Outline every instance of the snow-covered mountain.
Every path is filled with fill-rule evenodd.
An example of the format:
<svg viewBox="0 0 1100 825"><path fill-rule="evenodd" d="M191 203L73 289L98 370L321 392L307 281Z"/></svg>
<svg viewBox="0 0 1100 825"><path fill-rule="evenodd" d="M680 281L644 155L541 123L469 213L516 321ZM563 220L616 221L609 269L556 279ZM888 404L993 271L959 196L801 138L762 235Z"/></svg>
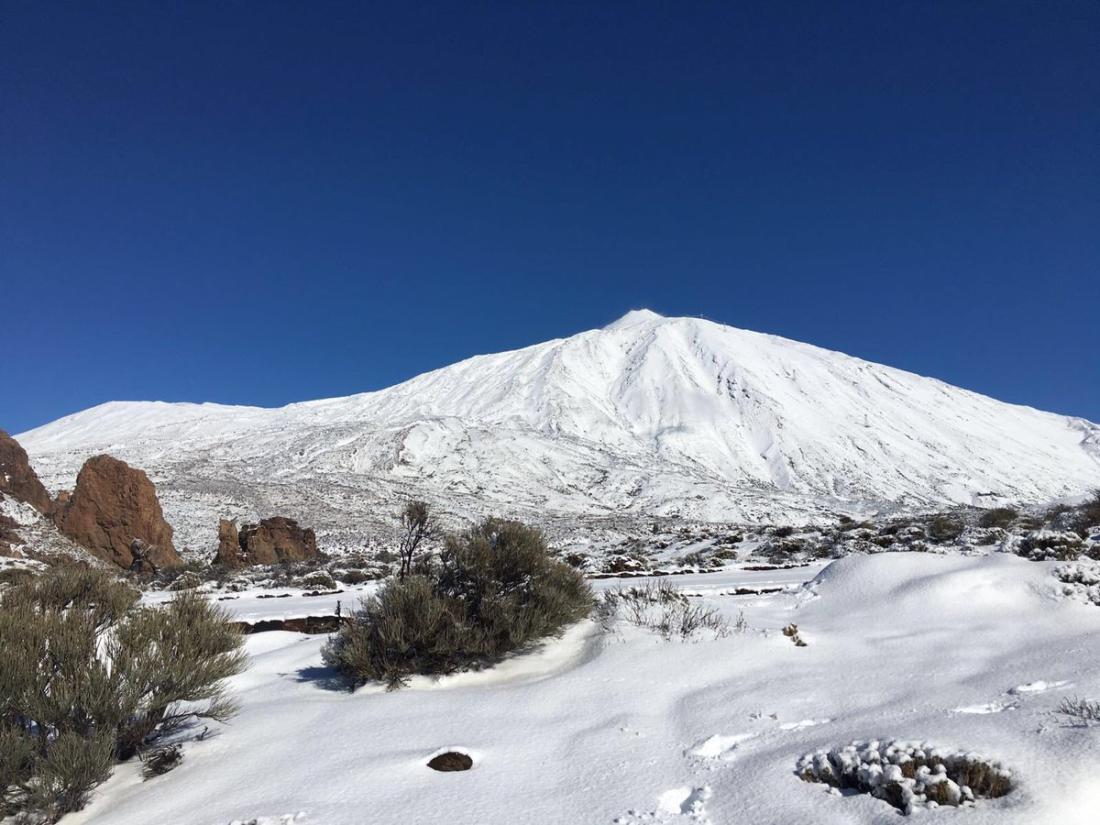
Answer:
<svg viewBox="0 0 1100 825"><path fill-rule="evenodd" d="M323 545L351 544L384 528L402 497L422 495L457 517L499 512L540 519L633 518L658 515L724 522L805 517L825 512L1005 500L1035 502L1083 492L1100 484L1100 427L1088 421L1011 405L931 379L793 341L692 318L668 318L640 309L606 327L510 352L475 357L380 391L271 409L191 403L111 402L18 435L48 487L68 488L85 458L106 451L151 473L182 543L201 550L213 544L217 518L287 514L317 526Z"/></svg>

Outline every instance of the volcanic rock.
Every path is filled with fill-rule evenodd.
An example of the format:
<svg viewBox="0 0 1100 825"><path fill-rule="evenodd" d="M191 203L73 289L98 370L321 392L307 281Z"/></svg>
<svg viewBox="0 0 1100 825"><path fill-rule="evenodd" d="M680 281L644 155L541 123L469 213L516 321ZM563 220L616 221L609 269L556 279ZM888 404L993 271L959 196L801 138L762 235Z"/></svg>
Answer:
<svg viewBox="0 0 1100 825"><path fill-rule="evenodd" d="M49 494L30 464L27 454L20 444L4 431L0 429L0 493L9 495L13 498L29 504L43 514L48 514L53 507Z"/></svg>
<svg viewBox="0 0 1100 825"><path fill-rule="evenodd" d="M183 564L172 543L173 530L164 519L154 486L145 473L109 455L98 455L87 460L78 475L76 486L65 506L56 513L55 520L61 532L100 558L126 569L133 567L135 539L139 541L143 560L158 568L175 567Z"/></svg>
<svg viewBox="0 0 1100 825"><path fill-rule="evenodd" d="M221 520L219 524L219 546L213 563L232 569L256 565L269 565L320 558L313 529L300 527L295 520L279 516L260 520L259 524L246 524L239 530L233 521Z"/></svg>

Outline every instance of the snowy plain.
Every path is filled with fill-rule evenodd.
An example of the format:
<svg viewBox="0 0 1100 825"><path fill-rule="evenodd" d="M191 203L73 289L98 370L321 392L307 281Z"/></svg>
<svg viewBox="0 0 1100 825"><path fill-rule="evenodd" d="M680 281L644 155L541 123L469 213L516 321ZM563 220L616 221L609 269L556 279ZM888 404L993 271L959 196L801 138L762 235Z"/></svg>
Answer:
<svg viewBox="0 0 1100 825"><path fill-rule="evenodd" d="M839 795L794 774L800 756L859 740L901 738L978 752L1009 767L1017 786L1007 796L966 809L918 810L915 821L1029 825L1093 823L1100 808L1100 728L1074 727L1053 711L1070 694L1100 699L1100 608L1056 596L1051 562L1032 562L1007 554L973 556L893 553L849 556L824 566L781 572L788 590L764 596L721 596L733 586L774 578L777 571L723 573L666 580L733 619L742 612L749 628L723 637L668 642L633 625L582 623L555 640L489 670L434 680L423 678L393 693L369 685L353 693L340 689L319 659L324 637L274 631L249 636L250 669L232 681L242 712L203 741L187 743L183 765L166 775L142 783L136 765L119 766L86 810L64 820L67 825L282 825L462 825L664 823L668 825L829 825L899 822L897 810L867 795ZM429 757L449 747L466 751L476 763L471 771L439 774L425 767ZM270 608L243 599L223 603L237 614ZM779 629L793 621L807 644L797 648Z"/></svg>

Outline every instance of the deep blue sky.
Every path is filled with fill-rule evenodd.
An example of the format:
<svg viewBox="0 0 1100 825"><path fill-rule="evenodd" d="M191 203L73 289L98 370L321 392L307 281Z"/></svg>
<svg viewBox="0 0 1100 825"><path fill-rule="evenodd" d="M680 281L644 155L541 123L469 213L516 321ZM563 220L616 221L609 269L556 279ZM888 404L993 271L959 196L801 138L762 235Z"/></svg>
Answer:
<svg viewBox="0 0 1100 825"><path fill-rule="evenodd" d="M207 400L268 405L375 389L476 353L509 349L605 324L639 306L772 332L936 377L1004 399L1100 420L1100 2L638 3L56 3L0 1L0 426L17 432L109 399Z"/></svg>

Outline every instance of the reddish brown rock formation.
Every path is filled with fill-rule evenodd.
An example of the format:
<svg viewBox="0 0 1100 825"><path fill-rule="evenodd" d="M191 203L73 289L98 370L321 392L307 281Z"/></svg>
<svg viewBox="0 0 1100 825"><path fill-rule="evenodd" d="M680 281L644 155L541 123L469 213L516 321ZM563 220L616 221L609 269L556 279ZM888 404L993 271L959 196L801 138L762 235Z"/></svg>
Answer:
<svg viewBox="0 0 1100 825"><path fill-rule="evenodd" d="M12 549L13 545L22 544L22 539L15 530L19 525L14 519L0 514L0 556L11 556L16 554Z"/></svg>
<svg viewBox="0 0 1100 825"><path fill-rule="evenodd" d="M255 565L268 565L319 558L314 531L308 528L301 528L296 521L283 517L263 519L259 524L246 524L238 531L235 522L223 520L219 523L219 547L213 563L232 569Z"/></svg>
<svg viewBox="0 0 1100 825"><path fill-rule="evenodd" d="M52 503L48 493L30 464L26 453L19 443L4 431L0 429L0 493L29 504L43 514L48 514L52 509Z"/></svg>
<svg viewBox="0 0 1100 825"><path fill-rule="evenodd" d="M179 566L183 563L172 543L172 529L164 519L154 486L144 472L108 455L99 455L88 459L78 475L76 486L65 506L56 513L55 521L62 532L97 556L129 570L134 562L133 546L136 539L141 541L145 558L158 568Z"/></svg>

